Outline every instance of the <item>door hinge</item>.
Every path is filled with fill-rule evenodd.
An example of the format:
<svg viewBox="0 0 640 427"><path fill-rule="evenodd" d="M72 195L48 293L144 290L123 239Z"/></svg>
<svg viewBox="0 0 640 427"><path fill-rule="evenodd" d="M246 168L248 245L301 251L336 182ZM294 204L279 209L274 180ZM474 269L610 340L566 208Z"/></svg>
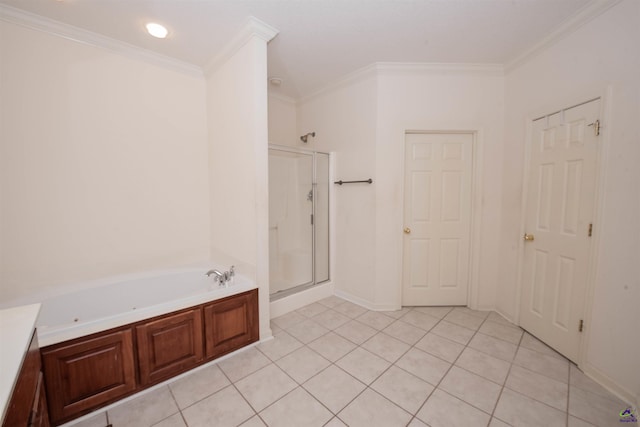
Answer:
<svg viewBox="0 0 640 427"><path fill-rule="evenodd" d="M594 224L590 223L588 229L588 237L591 237L592 235L593 229L593 225Z"/></svg>
<svg viewBox="0 0 640 427"><path fill-rule="evenodd" d="M310 219L311 225L314 225L314 217L312 213L310 216Z"/></svg>
<svg viewBox="0 0 640 427"><path fill-rule="evenodd" d="M582 318L579 323L579 332L582 332L584 328L584 322Z"/></svg>
<svg viewBox="0 0 640 427"><path fill-rule="evenodd" d="M594 122L587 125L589 126L593 126L595 135L598 136L600 135L600 131L601 125L599 120L597 120Z"/></svg>

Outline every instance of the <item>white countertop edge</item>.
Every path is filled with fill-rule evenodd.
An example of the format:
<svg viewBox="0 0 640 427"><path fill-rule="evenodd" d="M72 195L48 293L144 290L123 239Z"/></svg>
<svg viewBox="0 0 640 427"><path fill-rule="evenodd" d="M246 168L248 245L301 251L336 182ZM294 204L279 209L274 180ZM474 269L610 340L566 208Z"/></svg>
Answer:
<svg viewBox="0 0 640 427"><path fill-rule="evenodd" d="M32 304L23 306L8 308L0 311L0 423L4 420L5 414L25 356L28 350L39 312L42 304Z"/></svg>
<svg viewBox="0 0 640 427"><path fill-rule="evenodd" d="M38 339L40 348L99 332L137 322L146 319L221 299L258 288L254 282L245 282L231 285L227 288L218 288L215 293L202 293L185 298L127 312L78 324L69 324L51 328L44 326L38 327Z"/></svg>

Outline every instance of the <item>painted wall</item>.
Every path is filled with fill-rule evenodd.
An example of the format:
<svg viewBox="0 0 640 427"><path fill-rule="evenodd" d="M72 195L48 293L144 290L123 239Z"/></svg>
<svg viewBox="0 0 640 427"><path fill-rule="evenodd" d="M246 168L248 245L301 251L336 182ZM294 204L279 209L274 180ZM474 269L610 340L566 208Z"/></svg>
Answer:
<svg viewBox="0 0 640 427"><path fill-rule="evenodd" d="M209 254L209 195L204 79L173 71L116 54L106 50L2 21L0 25L0 233L0 303L58 293L68 284L120 274L168 268L207 261Z"/></svg>
<svg viewBox="0 0 640 427"><path fill-rule="evenodd" d="M269 143L288 146L295 146L296 142L300 140L297 131L297 110L295 100L277 94L269 93L268 98L268 134Z"/></svg>
<svg viewBox="0 0 640 427"><path fill-rule="evenodd" d="M350 180L373 179L374 185L352 185L335 188L336 206L336 271L334 277L338 291L372 308L387 309L399 308L401 301L404 156L404 131L409 130L464 130L477 131L484 150L483 184L479 190L483 201L478 215L482 232L479 259L478 297L473 302L479 308L493 307L498 261L490 256L498 247L501 182L503 110L503 74L494 67L481 68L476 71L439 69L432 67L414 68L407 66L387 68L383 66L371 67L345 84L302 102L298 111L299 134L313 129L318 133L310 145L317 149L336 151L336 179Z"/></svg>
<svg viewBox="0 0 640 427"><path fill-rule="evenodd" d="M375 131L377 91L375 76L366 76L359 80L301 102L298 107L298 136L315 130L316 138L310 138L307 145L298 140L295 147L326 152L336 151L333 180L352 180L372 177L376 183L375 150ZM333 199L335 206L335 231L331 234L336 236L334 244L335 269L331 275L337 291L346 293L355 299L368 303L372 303L375 286L375 252L376 238L375 185L333 186Z"/></svg>
<svg viewBox="0 0 640 427"><path fill-rule="evenodd" d="M261 338L270 337L269 313L268 178L268 132L266 70L267 58L266 41L256 36L251 36L247 42L207 77L207 118L209 137L210 233L212 260L237 265L239 273L255 279L259 287L260 320Z"/></svg>
<svg viewBox="0 0 640 427"><path fill-rule="evenodd" d="M517 278L516 269L520 240L521 194L526 120L596 96L606 95L611 109L602 116L605 146L602 166L604 187L600 197L601 205L595 227L595 239L598 249L592 316L587 321L588 350L583 369L631 400L640 401L640 375L637 370L640 357L640 342L637 338L640 321L640 225L640 196L638 190L640 179L640 134L638 125L640 118L640 50L637 45L640 38L640 1L626 0L507 74L506 79L506 112L503 201L503 235L500 252L502 260L498 283L497 308L514 317L518 303L516 294Z"/></svg>
<svg viewBox="0 0 640 427"><path fill-rule="evenodd" d="M479 233L473 236L471 249L475 257L469 269L471 282L475 280L477 293L472 295L468 305L481 309L493 309L499 259L494 256L499 245L500 228L502 141L504 106L503 75L499 67L403 67L383 67L379 70L376 159L376 173L377 177L375 209L377 217L376 230L376 289L375 300L377 304L400 304L402 271L404 179L404 134L406 130L443 131L471 131L477 133L474 150L478 160L478 169L473 179L477 189L477 211L474 215Z"/></svg>

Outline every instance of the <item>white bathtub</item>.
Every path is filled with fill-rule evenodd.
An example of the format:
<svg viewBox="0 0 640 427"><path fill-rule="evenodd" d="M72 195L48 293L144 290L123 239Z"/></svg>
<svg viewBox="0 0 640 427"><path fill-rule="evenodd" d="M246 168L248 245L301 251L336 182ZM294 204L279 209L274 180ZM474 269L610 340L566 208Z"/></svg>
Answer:
<svg viewBox="0 0 640 427"><path fill-rule="evenodd" d="M42 301L42 308L37 322L38 340L41 347L139 321L148 318L219 299L257 288L253 282L239 274L225 287L219 286L212 277L206 277L206 269L192 269L190 270L177 270L141 276L134 278L122 278L101 280L99 286L92 285L83 290L50 298Z"/></svg>

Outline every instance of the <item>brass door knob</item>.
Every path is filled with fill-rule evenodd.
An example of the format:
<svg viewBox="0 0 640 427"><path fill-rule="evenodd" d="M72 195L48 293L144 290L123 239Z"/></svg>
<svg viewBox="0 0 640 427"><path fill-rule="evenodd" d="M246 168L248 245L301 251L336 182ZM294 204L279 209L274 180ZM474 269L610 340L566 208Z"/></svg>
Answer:
<svg viewBox="0 0 640 427"><path fill-rule="evenodd" d="M529 234L525 233L523 237L524 240L527 241L533 241L535 238L533 234Z"/></svg>
<svg viewBox="0 0 640 427"><path fill-rule="evenodd" d="M405 234L409 234L411 233L411 229L409 227L405 227L403 231L404 231Z"/></svg>

